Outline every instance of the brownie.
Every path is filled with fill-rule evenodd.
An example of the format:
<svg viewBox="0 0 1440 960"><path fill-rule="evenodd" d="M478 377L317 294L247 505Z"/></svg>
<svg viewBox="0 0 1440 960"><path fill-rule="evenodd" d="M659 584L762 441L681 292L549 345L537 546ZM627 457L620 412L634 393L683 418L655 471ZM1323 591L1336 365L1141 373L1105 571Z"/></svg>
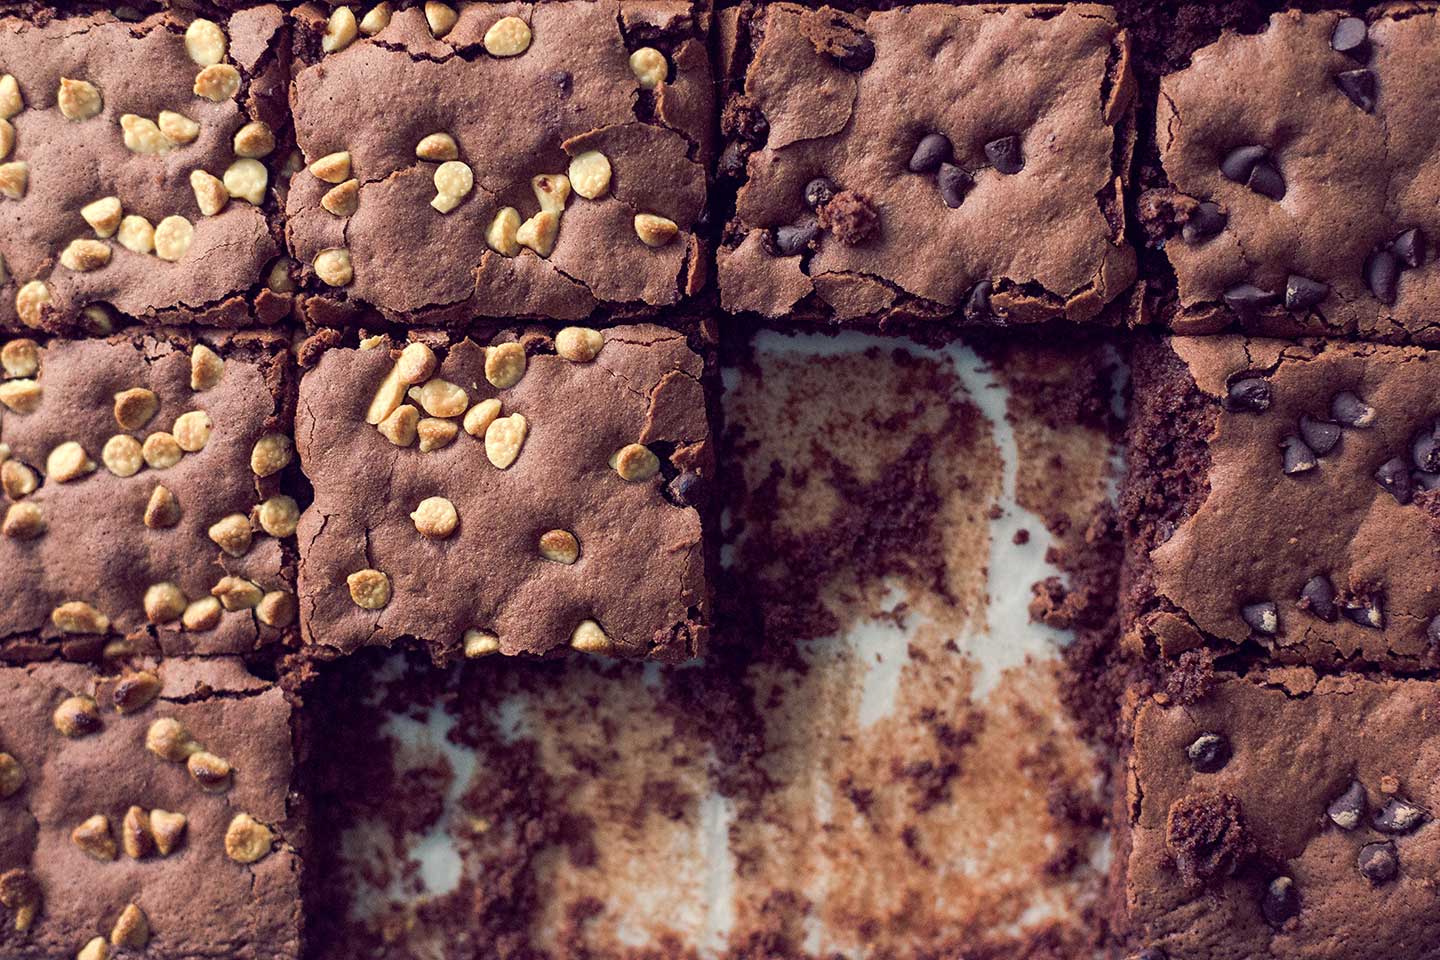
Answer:
<svg viewBox="0 0 1440 960"><path fill-rule="evenodd" d="M1221 680L1207 699L1185 705L1147 697L1134 703L1133 737L1128 760L1118 873L1123 883L1125 926L1135 946L1172 959L1247 960L1260 957L1323 960L1432 957L1440 930L1440 892L1434 882L1434 865L1440 853L1440 827L1432 818L1440 803L1440 785L1433 774L1440 759L1436 720L1440 691L1434 681L1315 675L1303 667Z"/></svg>
<svg viewBox="0 0 1440 960"><path fill-rule="evenodd" d="M355 348L336 346L322 351L301 380L296 439L302 466L314 489L314 501L301 518L299 591L304 640L332 655L410 637L426 644L436 660L498 652L542 654L568 645L589 652L683 660L703 649L709 609L700 511L712 462L700 359L679 334L654 326L625 326L599 331L567 327L554 337L528 331L484 346L471 339L421 338L403 346L377 338Z"/></svg>
<svg viewBox="0 0 1440 960"><path fill-rule="evenodd" d="M1189 67L1162 78L1156 124L1159 154L1174 195L1141 208L1168 221L1167 253L1179 287L1170 320L1178 332L1205 333L1232 327L1270 335L1341 334L1396 341L1440 342L1432 320L1440 304L1440 274L1426 248L1440 233L1435 213L1440 197L1433 115L1440 79L1429 67L1440 54L1435 7L1429 3L1381 6L1363 19L1340 13L1277 12L1258 34L1227 33L1194 54Z"/></svg>
<svg viewBox="0 0 1440 960"><path fill-rule="evenodd" d="M705 262L695 228L707 198L705 168L714 110L711 74L705 43L708 13L681 0L568 0L540 4L470 3L327 12L308 4L297 11L297 71L291 95L296 137L308 169L294 177L287 205L288 246L304 268L307 318L328 323L373 308L394 322L441 325L482 317L575 320L595 315L653 314L701 284Z"/></svg>
<svg viewBox="0 0 1440 960"><path fill-rule="evenodd" d="M284 17L275 6L256 6L219 23L171 11L129 23L108 12L60 17L42 8L31 16L0 16L0 284L0 326L56 331L79 325L86 307L111 307L132 319L234 326L273 321L288 308L284 297L263 286L280 251L267 215L277 209L270 192L279 169L276 137L284 137ZM289 284L282 269L273 283L282 290Z"/></svg>
<svg viewBox="0 0 1440 960"><path fill-rule="evenodd" d="M1440 355L1415 347L1223 337L1172 338L1139 346L1135 360L1135 409L1129 444L1130 472L1123 505L1129 529L1126 642L1167 657L1204 644L1223 652L1250 652L1267 660L1338 667L1378 666L1411 671L1436 667L1440 596L1433 585L1440 574L1440 456L1432 451L1440 391Z"/></svg>
<svg viewBox="0 0 1440 960"><path fill-rule="evenodd" d="M221 956L238 960L285 960L299 956L301 931L299 799L292 792L292 706L279 688L257 680L236 659L178 659L147 669L102 676L79 664L49 663L0 668L0 942L0 953L14 960L97 960L107 955L91 942L100 937L114 945L108 956L174 960Z"/></svg>
<svg viewBox="0 0 1440 960"><path fill-rule="evenodd" d="M293 534L299 505L280 488L292 451L286 341L276 334L240 333L196 337L137 334L105 340L0 340L0 483L5 495L0 501L0 659L28 659L62 654L74 659L136 651L212 654L249 652L284 635L295 622Z"/></svg>
<svg viewBox="0 0 1440 960"><path fill-rule="evenodd" d="M721 31L733 88L721 116L726 142L718 174L740 184L716 267L721 301L727 311L822 321L885 323L899 318L1019 324L1052 319L1091 320L1134 279L1136 258L1125 237L1122 193L1132 144L1133 83L1125 34L1105 6L906 5L856 14L776 2L730 10Z"/></svg>

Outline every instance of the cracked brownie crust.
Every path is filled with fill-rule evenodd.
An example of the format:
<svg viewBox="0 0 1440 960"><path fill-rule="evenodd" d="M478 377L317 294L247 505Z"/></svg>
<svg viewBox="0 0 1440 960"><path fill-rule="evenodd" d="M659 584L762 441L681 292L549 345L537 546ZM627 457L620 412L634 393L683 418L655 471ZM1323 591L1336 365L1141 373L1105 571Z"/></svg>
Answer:
<svg viewBox="0 0 1440 960"><path fill-rule="evenodd" d="M333 654L414 637L438 660L458 655L545 653L568 646L585 652L682 660L701 652L709 620L701 518L696 506L712 463L700 362L679 334L649 325L595 331L567 327L552 339L539 333L504 336L485 347L472 340L420 339L405 346L370 340L366 349L326 349L301 381L297 429L299 454L316 494L297 531L302 550L299 592L307 642Z"/></svg>
<svg viewBox="0 0 1440 960"><path fill-rule="evenodd" d="M276 135L284 132L284 19L278 8L261 6L239 12L221 24L176 13L158 13L138 22L122 22L109 13L64 18L45 11L30 18L0 18L0 300L0 326L53 331L78 327L85 307L109 307L138 320L235 326L274 321L288 308L282 297L262 292L267 268L280 253L268 223Z"/></svg>
<svg viewBox="0 0 1440 960"><path fill-rule="evenodd" d="M1140 956L1226 960L1258 957L1339 960L1343 958L1431 956L1440 925L1433 866L1440 855L1440 828L1433 820L1440 798L1434 774L1440 751L1435 725L1440 696L1434 682L1375 680L1351 676L1318 678L1307 669L1289 669L1243 679L1225 679L1202 701L1179 706L1160 697L1138 699L1133 709L1133 741L1128 762L1120 864L1125 914L1122 925Z"/></svg>
<svg viewBox="0 0 1440 960"><path fill-rule="evenodd" d="M82 665L53 663L0 669L0 769L5 769L0 808L0 952L15 960L105 957L92 942L98 937L113 944L109 956L177 960L221 956L245 960L289 960L300 955L299 858L292 781L291 707L280 690L251 677L238 661L172 659L157 668L113 676L97 675Z"/></svg>
<svg viewBox="0 0 1440 960"><path fill-rule="evenodd" d="M779 3L728 11L721 30L735 87L721 119L727 140L718 171L741 185L716 267L724 308L775 317L791 314L842 321L875 322L896 318L1022 323L1058 318L1091 320L1135 278L1135 257L1124 236L1121 190L1130 160L1133 84L1125 35L1108 7L918 5L860 14Z"/></svg>
<svg viewBox="0 0 1440 960"><path fill-rule="evenodd" d="M1176 338L1142 346L1135 363L1137 410L1131 429L1131 469L1123 505L1129 526L1128 641L1169 657L1206 642L1228 652L1243 646L1275 660L1331 666L1379 665L1404 671L1435 668L1440 600L1434 588L1440 553L1434 492L1440 460L1432 451L1440 383L1440 355L1410 347L1212 337Z"/></svg>
<svg viewBox="0 0 1440 960"><path fill-rule="evenodd" d="M1178 332L1204 333L1232 327L1273 335L1316 333L1398 341L1440 342L1434 323L1440 304L1440 272L1427 249L1440 234L1440 175L1432 161L1440 142L1432 117L1440 80L1429 67L1440 53L1433 5L1398 3L1360 18L1334 13L1278 12L1258 34L1229 33L1194 54L1190 67L1162 78L1156 124L1160 157L1179 206L1168 210L1166 251L1178 281L1178 301L1169 320Z"/></svg>
<svg viewBox="0 0 1440 960"><path fill-rule="evenodd" d="M297 42L303 63L291 90L296 133L308 169L294 177L287 207L289 243L310 288L309 316L324 321L368 305L399 322L442 324L476 317L575 320L599 313L652 312L699 288L704 272L695 225L706 202L706 158L714 99L701 14L688 4L568 0L541 4L462 4L433 24L419 6L340 25L313 6L301 7Z"/></svg>
<svg viewBox="0 0 1440 960"><path fill-rule="evenodd" d="M234 334L207 338L139 336L102 341L0 341L0 480L4 493L0 531L0 659L26 659L56 655L88 659L102 652L243 653L280 638L295 621L292 538L299 507L279 487L291 454L285 341L271 334Z"/></svg>

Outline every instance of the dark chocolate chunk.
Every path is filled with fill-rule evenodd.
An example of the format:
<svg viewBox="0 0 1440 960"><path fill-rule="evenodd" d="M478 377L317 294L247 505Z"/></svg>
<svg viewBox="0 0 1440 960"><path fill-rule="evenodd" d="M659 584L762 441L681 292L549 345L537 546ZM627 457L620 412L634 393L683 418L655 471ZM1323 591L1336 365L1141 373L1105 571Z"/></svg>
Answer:
<svg viewBox="0 0 1440 960"><path fill-rule="evenodd" d="M1222 159L1220 167L1223 175L1232 181L1244 184L1248 182L1257 164L1269 156L1269 152L1266 147L1258 145L1235 147Z"/></svg>
<svg viewBox="0 0 1440 960"><path fill-rule="evenodd" d="M1284 303L1287 309L1296 310L1305 310L1316 306L1326 298L1330 289L1328 285L1299 275L1291 274L1287 279L1284 297Z"/></svg>
<svg viewBox="0 0 1440 960"><path fill-rule="evenodd" d="M1301 609L1309 612L1327 622L1334 622L1337 617L1334 588L1328 577L1322 574L1317 574L1309 579L1302 588L1300 598L1297 604Z"/></svg>
<svg viewBox="0 0 1440 960"><path fill-rule="evenodd" d="M1389 841L1370 843L1362 846L1357 858L1357 866L1361 874L1372 884L1381 884L1394 879L1398 873L1399 866L1398 855L1393 843Z"/></svg>
<svg viewBox="0 0 1440 960"><path fill-rule="evenodd" d="M1374 422L1376 411L1351 391L1342 391L1333 397L1331 403L1331 416L1337 422L1346 427L1367 428Z"/></svg>
<svg viewBox="0 0 1440 960"><path fill-rule="evenodd" d="M1003 174L1012 175L1021 171L1025 165L1019 136L1011 135L987 142L984 147L985 154L996 170Z"/></svg>
<svg viewBox="0 0 1440 960"><path fill-rule="evenodd" d="M1193 769L1199 773L1213 773L1223 768L1228 762L1231 756L1231 750L1228 740L1221 735L1207 732L1199 735L1187 748L1186 753Z"/></svg>
<svg viewBox="0 0 1440 960"><path fill-rule="evenodd" d="M808 218L797 224L783 226L775 230L774 245L776 254L780 256L790 256L799 254L812 247L820 234L820 227L817 221Z"/></svg>
<svg viewBox="0 0 1440 960"><path fill-rule="evenodd" d="M1417 268L1423 265L1426 259L1428 251L1428 238L1421 228L1412 228L1401 233L1391 244L1390 250L1405 267L1412 268Z"/></svg>
<svg viewBox="0 0 1440 960"><path fill-rule="evenodd" d="M1261 901L1261 911L1266 921L1275 926L1280 926L1300 912L1300 900L1298 890L1293 880L1285 875L1275 878L1268 883Z"/></svg>
<svg viewBox="0 0 1440 960"><path fill-rule="evenodd" d="M1223 298L1228 307L1243 319L1253 319L1261 308L1276 303L1278 299L1277 295L1249 283L1241 283L1223 292Z"/></svg>
<svg viewBox="0 0 1440 960"><path fill-rule="evenodd" d="M1384 616L1381 598L1377 595L1365 595L1348 598L1342 604L1342 612L1347 619L1360 626L1372 629L1384 629Z"/></svg>
<svg viewBox="0 0 1440 960"><path fill-rule="evenodd" d="M1352 830L1359 826L1367 806L1367 798L1363 785L1354 780L1344 792L1330 803L1327 809L1327 815L1334 824L1344 830Z"/></svg>
<svg viewBox="0 0 1440 960"><path fill-rule="evenodd" d="M1190 244L1202 242L1220 233L1228 223L1228 218L1217 203L1204 201L1196 206L1182 228L1181 235L1184 242Z"/></svg>
<svg viewBox="0 0 1440 960"><path fill-rule="evenodd" d="M1376 829L1384 833L1401 835L1410 833L1419 828L1428 818L1424 810L1416 805L1400 798L1393 798L1375 815L1373 823Z"/></svg>
<svg viewBox="0 0 1440 960"><path fill-rule="evenodd" d="M943 163L952 159L953 153L951 142L943 134L931 133L921 138L914 150L908 163L908 168L911 172L922 173L934 171Z"/></svg>
<svg viewBox="0 0 1440 960"><path fill-rule="evenodd" d="M836 184L827 177L818 177L808 182L804 189L803 198L806 206L814 210L828 202L838 191Z"/></svg>
<svg viewBox="0 0 1440 960"><path fill-rule="evenodd" d="M1280 443L1282 451L1282 469L1287 476L1311 471L1318 466L1318 459L1308 445L1300 438L1292 435L1284 438Z"/></svg>
<svg viewBox="0 0 1440 960"><path fill-rule="evenodd" d="M952 209L960 207L966 194L973 184L973 178L964 170L950 163L946 162L940 164L937 175L937 183L943 202Z"/></svg>
<svg viewBox="0 0 1440 960"><path fill-rule="evenodd" d="M1333 450L1341 438L1342 430L1338 424L1313 418L1306 414L1302 414L1299 420L1299 428L1301 437L1314 453L1320 456L1324 456Z"/></svg>
<svg viewBox="0 0 1440 960"><path fill-rule="evenodd" d="M1367 285L1376 298L1385 304L1392 305L1396 301L1399 269L1399 260L1391 251L1382 249L1374 252L1366 261L1364 274Z"/></svg>
<svg viewBox="0 0 1440 960"><path fill-rule="evenodd" d="M1384 488L1393 495L1398 502L1403 505L1411 502L1414 493L1413 484L1408 467L1400 457L1394 457L1383 464L1374 472L1374 479Z"/></svg>
<svg viewBox="0 0 1440 960"><path fill-rule="evenodd" d="M748 150L745 141L735 140L727 144L723 150L718 161L718 172L721 177L732 180L739 180L744 176L748 157Z"/></svg>
<svg viewBox="0 0 1440 960"><path fill-rule="evenodd" d="M699 501L703 488L703 480L696 471L686 470L678 474L669 483L667 488L671 502L681 506L693 506Z"/></svg>
<svg viewBox="0 0 1440 960"><path fill-rule="evenodd" d="M1278 169L1270 161L1263 161L1256 164L1252 170L1246 184L1254 191L1273 200L1277 201L1283 198L1286 192L1286 184Z"/></svg>
<svg viewBox="0 0 1440 960"><path fill-rule="evenodd" d="M1412 440L1411 451L1414 464L1421 472L1432 473L1440 472L1440 421L1419 432Z"/></svg>
<svg viewBox="0 0 1440 960"><path fill-rule="evenodd" d="M1268 381L1259 377L1246 377L1229 383L1225 403L1226 409L1232 411L1264 412L1271 404L1271 388Z"/></svg>
<svg viewBox="0 0 1440 960"><path fill-rule="evenodd" d="M1335 77L1335 81L1340 90L1357 106L1368 113L1373 111L1376 103L1376 79L1374 73L1367 69L1357 69L1340 73Z"/></svg>
<svg viewBox="0 0 1440 960"><path fill-rule="evenodd" d="M1278 611L1276 605L1268 600L1247 605L1241 608L1240 614L1243 621L1256 632L1268 635L1275 635L1279 629Z"/></svg>
<svg viewBox="0 0 1440 960"><path fill-rule="evenodd" d="M832 55L838 65L844 69L853 72L858 72L867 68L874 62L876 51L873 41L866 35L857 35L846 46L844 50L837 55Z"/></svg>
<svg viewBox="0 0 1440 960"><path fill-rule="evenodd" d="M967 297L964 307L964 317L971 322L990 320L995 319L991 303L991 295L993 291L993 283L988 280L982 280L975 284Z"/></svg>
<svg viewBox="0 0 1440 960"><path fill-rule="evenodd" d="M1363 19L1354 16L1341 18L1337 23L1332 33L1331 42L1332 49L1357 59L1364 59L1368 50L1368 26Z"/></svg>

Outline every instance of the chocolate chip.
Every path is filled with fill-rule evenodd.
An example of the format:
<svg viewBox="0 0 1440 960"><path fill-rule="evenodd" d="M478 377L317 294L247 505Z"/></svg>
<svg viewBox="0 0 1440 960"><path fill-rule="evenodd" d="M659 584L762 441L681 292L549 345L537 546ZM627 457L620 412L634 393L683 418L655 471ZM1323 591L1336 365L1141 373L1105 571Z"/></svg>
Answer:
<svg viewBox="0 0 1440 960"><path fill-rule="evenodd" d="M1330 803L1327 809L1327 815L1334 824L1344 830L1353 830L1358 826L1366 809L1367 801L1365 790L1357 780L1352 783L1342 794Z"/></svg>
<svg viewBox="0 0 1440 960"><path fill-rule="evenodd" d="M973 185L973 179L965 170L947 162L940 165L937 175L937 183L943 202L952 209L960 207L966 194Z"/></svg>
<svg viewBox="0 0 1440 960"><path fill-rule="evenodd" d="M1219 734L1211 733L1201 733L1186 749L1187 756L1194 770L1200 773L1213 773L1223 768L1231 757L1231 750L1227 739Z"/></svg>
<svg viewBox="0 0 1440 960"><path fill-rule="evenodd" d="M1360 626L1372 629L1383 629L1384 623L1384 616L1381 598L1377 595L1367 595L1349 598L1342 603L1342 612L1347 619Z"/></svg>
<svg viewBox="0 0 1440 960"><path fill-rule="evenodd" d="M911 172L922 173L935 171L943 163L952 159L953 153L951 142L943 134L931 133L921 138L909 159L908 168Z"/></svg>
<svg viewBox="0 0 1440 960"><path fill-rule="evenodd" d="M1280 443L1282 451L1282 470L1287 475L1292 475L1307 472L1314 469L1318 466L1318 461L1314 453L1308 445L1300 438L1292 435L1284 438Z"/></svg>
<svg viewBox="0 0 1440 960"><path fill-rule="evenodd" d="M1251 173L1247 182L1250 189L1277 202L1284 197L1286 192L1286 184L1278 169L1271 163L1266 160L1256 164Z"/></svg>
<svg viewBox="0 0 1440 960"><path fill-rule="evenodd" d="M1223 175L1231 181L1244 184L1248 182L1256 166L1270 156L1267 147L1256 145L1250 145L1233 148L1221 161L1220 168Z"/></svg>
<svg viewBox="0 0 1440 960"><path fill-rule="evenodd" d="M1399 864L1398 855L1394 846L1390 841L1368 843L1361 848L1357 858L1357 866L1361 874L1372 884L1381 884L1394 879L1398 872Z"/></svg>
<svg viewBox="0 0 1440 960"><path fill-rule="evenodd" d="M1183 226L1181 232L1182 240L1188 244L1195 244L1211 238L1221 232L1227 224L1228 218L1217 203L1204 201L1196 206Z"/></svg>
<svg viewBox="0 0 1440 960"><path fill-rule="evenodd" d="M811 248L820 235L820 228L817 221L808 218L797 224L783 226L775 230L774 239L774 249L778 256L791 256L799 254Z"/></svg>
<svg viewBox="0 0 1440 960"><path fill-rule="evenodd" d="M1421 228L1412 228L1403 232L1391 243L1390 250L1405 267L1412 268L1417 268L1423 265L1426 259L1428 251L1428 238Z"/></svg>
<svg viewBox="0 0 1440 960"><path fill-rule="evenodd" d="M1412 502L1414 490L1408 467L1400 457L1394 457L1383 464L1374 472L1374 478L1380 485L1394 496L1398 503L1403 505Z"/></svg>
<svg viewBox="0 0 1440 960"><path fill-rule="evenodd" d="M1400 798L1392 798L1374 817L1374 827L1384 833L1401 835L1410 833L1417 829L1428 819L1426 813L1416 805Z"/></svg>
<svg viewBox="0 0 1440 960"><path fill-rule="evenodd" d="M1268 883L1261 901L1261 913L1269 923L1275 926L1283 925L1288 919L1298 915L1300 909L1300 901L1298 891L1293 880L1285 875L1275 878Z"/></svg>
<svg viewBox="0 0 1440 960"><path fill-rule="evenodd" d="M1411 447L1412 459L1419 470L1428 473L1440 472L1440 422L1436 422L1429 427L1420 431L1413 439Z"/></svg>
<svg viewBox="0 0 1440 960"><path fill-rule="evenodd" d="M748 153L748 146L744 141L734 140L726 145L718 161L718 172L722 177L732 180L739 180L745 175Z"/></svg>
<svg viewBox="0 0 1440 960"><path fill-rule="evenodd" d="M682 506L692 506L698 501L703 487L703 480L697 472L687 470L680 473L668 483L667 489L672 502Z"/></svg>
<svg viewBox="0 0 1440 960"><path fill-rule="evenodd" d="M843 52L838 55L832 55L835 62L845 70L856 72L866 69L874 62L876 51L873 41L867 36L857 35L847 45Z"/></svg>
<svg viewBox="0 0 1440 960"><path fill-rule="evenodd" d="M1224 405L1227 410L1237 411L1264 412L1271 404L1271 388L1269 382L1259 377L1246 377L1232 382L1227 386L1227 394Z"/></svg>
<svg viewBox="0 0 1440 960"><path fill-rule="evenodd" d="M1365 263L1364 274L1367 285L1376 298L1385 304L1390 305L1396 301L1399 269L1399 259L1389 250L1383 249L1373 252Z"/></svg>
<svg viewBox="0 0 1440 960"><path fill-rule="evenodd" d="M969 321L974 322L993 320L994 316L991 303L991 297L993 290L993 283L988 280L982 280L975 284L967 297L963 310L965 318Z"/></svg>
<svg viewBox="0 0 1440 960"><path fill-rule="evenodd" d="M1247 605L1241 608L1240 614L1243 621L1256 632L1268 635L1275 635L1279 630L1278 611L1276 606L1273 602L1265 601Z"/></svg>
<svg viewBox="0 0 1440 960"><path fill-rule="evenodd" d="M1354 104L1367 113L1373 112L1376 101L1376 77L1369 69L1357 69L1340 73L1335 78L1336 85Z"/></svg>
<svg viewBox="0 0 1440 960"><path fill-rule="evenodd" d="M818 177L808 182L804 189L803 198L806 206L813 210L829 202L838 190L837 184L825 177Z"/></svg>
<svg viewBox="0 0 1440 960"><path fill-rule="evenodd" d="M1310 578L1302 588L1297 605L1300 609L1304 610L1327 622L1334 622L1337 616L1335 601L1335 591L1330 579L1321 573Z"/></svg>
<svg viewBox="0 0 1440 960"><path fill-rule="evenodd" d="M1375 418L1375 410L1350 391L1342 391L1333 397L1331 403L1331 415L1334 420L1344 426L1356 428L1365 428L1370 426Z"/></svg>
<svg viewBox="0 0 1440 960"><path fill-rule="evenodd" d="M1299 420L1300 436L1316 455L1323 456L1332 451L1340 440L1342 431L1338 424L1313 418L1303 413Z"/></svg>
<svg viewBox="0 0 1440 960"><path fill-rule="evenodd" d="M1224 302L1234 312L1243 319L1253 319L1261 308L1276 303L1278 299L1277 295L1249 283L1242 283L1225 291L1223 295Z"/></svg>
<svg viewBox="0 0 1440 960"><path fill-rule="evenodd" d="M1010 135L988 142L984 147L985 154L996 170L1003 174L1012 175L1021 171L1025 165L1020 139L1017 135Z"/></svg>
<svg viewBox="0 0 1440 960"><path fill-rule="evenodd" d="M1357 59L1364 59L1368 49L1368 26L1363 19L1356 17L1345 17L1338 21L1333 31L1330 43L1334 50Z"/></svg>
<svg viewBox="0 0 1440 960"><path fill-rule="evenodd" d="M1284 300L1287 309L1296 310L1306 310L1318 305L1326 298L1330 289L1328 285L1299 275L1291 274L1287 278Z"/></svg>

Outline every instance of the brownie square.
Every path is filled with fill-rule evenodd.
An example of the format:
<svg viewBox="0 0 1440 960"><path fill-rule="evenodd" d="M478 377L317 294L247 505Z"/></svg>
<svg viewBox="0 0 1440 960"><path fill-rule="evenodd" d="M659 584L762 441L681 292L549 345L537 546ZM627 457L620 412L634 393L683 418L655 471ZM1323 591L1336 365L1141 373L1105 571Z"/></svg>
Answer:
<svg viewBox="0 0 1440 960"><path fill-rule="evenodd" d="M0 953L14 960L54 960L105 955L80 952L99 937L113 943L109 956L170 960L223 956L237 960L283 960L298 957L301 937L299 808L292 792L292 707L280 689L256 679L235 659L173 659L156 668L99 676L82 665L58 662L0 669L0 838Z"/></svg>
<svg viewBox="0 0 1440 960"><path fill-rule="evenodd" d="M269 194L279 167L275 138L285 136L284 16L275 6L257 6L217 23L177 12L159 12L135 23L108 12L63 17L45 9L0 18L0 300L0 326L53 331L76 327L86 306L107 304L129 317L151 322L180 322L234 326L273 321L288 307L283 298L259 289L279 251L267 217L277 209Z"/></svg>
<svg viewBox="0 0 1440 960"><path fill-rule="evenodd" d="M1204 644L1224 653L1242 651L1277 661L1341 667L1381 666L1410 671L1436 667L1440 606L1440 529L1437 525L1440 459L1435 450L1440 404L1440 355L1419 348L1312 341L1297 342L1225 336L1171 339L1142 345L1135 355L1135 410L1129 438L1129 477L1123 503L1128 529L1127 641L1135 648L1168 657Z"/></svg>
<svg viewBox="0 0 1440 960"><path fill-rule="evenodd" d="M1126 37L1109 7L1081 4L1068 6L916 4L852 13L773 2L731 10L721 29L734 90L724 106L720 174L740 184L717 264L720 299L726 310L821 321L882 323L897 319L1022 324L1057 318L1092 320L1135 276L1135 256L1124 236L1123 190L1132 146L1134 85Z"/></svg>
<svg viewBox="0 0 1440 960"><path fill-rule="evenodd" d="M377 337L357 348L326 348L301 379L296 436L302 468L314 487L314 501L301 518L299 591L304 640L333 655L411 637L425 644L437 660L498 652L542 654L568 646L589 652L680 661L701 652L710 618L701 512L704 482L713 470L701 362L680 334L654 326L621 326L601 331L566 328L553 339L541 333L504 334L486 347L471 339L425 337L403 346Z"/></svg>
<svg viewBox="0 0 1440 960"><path fill-rule="evenodd" d="M1179 287L1169 320L1179 332L1202 333L1233 327L1271 335L1344 334L1396 341L1440 342L1433 323L1440 306L1440 273L1426 247L1439 235L1440 169L1432 162L1440 141L1433 118L1440 78L1430 67L1440 56L1440 32L1431 3L1379 6L1363 20L1340 12L1277 11L1257 34L1227 33L1195 53L1189 67L1162 78L1155 130L1161 159L1172 191L1148 194L1140 209L1171 236L1165 247Z"/></svg>
<svg viewBox="0 0 1440 960"><path fill-rule="evenodd" d="M438 325L480 317L576 320L596 314L651 314L699 285L704 261L695 228L706 200L706 162L714 111L712 81L705 41L709 14L687 2L564 1L539 4L477 3L363 11L358 28L350 15L303 6L297 15L300 62L291 95L297 141L308 168L293 178L287 206L288 245L304 268L307 316L314 322L341 320L369 306L396 322Z"/></svg>
<svg viewBox="0 0 1440 960"><path fill-rule="evenodd" d="M295 623L293 534L299 505L279 488L292 454L287 341L277 334L236 334L206 336L138 334L106 340L0 340L0 511L0 659L26 659L60 654L77 659L123 650L210 654L248 652L281 637Z"/></svg>
<svg viewBox="0 0 1440 960"><path fill-rule="evenodd" d="M1179 704L1156 697L1138 700L1134 713L1119 864L1126 926L1134 946L1158 951L1150 956L1243 960L1259 957L1328 960L1374 957L1432 957L1440 925L1440 890L1434 882L1440 831L1432 816L1440 806L1440 784L1433 775L1440 758L1437 683L1334 676L1318 679L1307 669L1287 669L1268 676L1223 680L1200 702Z"/></svg>

